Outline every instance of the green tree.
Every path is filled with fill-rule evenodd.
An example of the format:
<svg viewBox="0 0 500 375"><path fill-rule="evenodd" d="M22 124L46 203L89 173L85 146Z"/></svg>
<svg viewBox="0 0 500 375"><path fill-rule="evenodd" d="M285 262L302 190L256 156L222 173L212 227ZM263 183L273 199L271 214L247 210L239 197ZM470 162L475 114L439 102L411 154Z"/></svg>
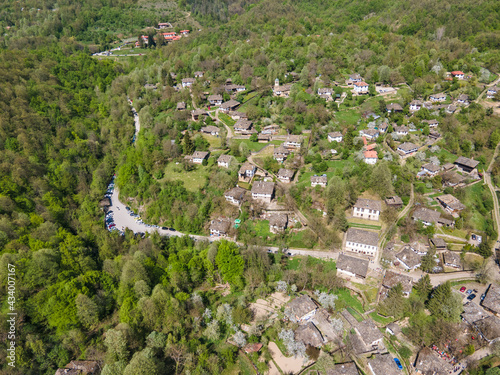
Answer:
<svg viewBox="0 0 500 375"><path fill-rule="evenodd" d="M89 328L96 324L100 320L98 315L99 311L97 304L91 299L87 296L83 294L79 294L76 298L75 302L77 309L77 314L81 322L85 327Z"/></svg>
<svg viewBox="0 0 500 375"><path fill-rule="evenodd" d="M429 275L427 274L426 274L420 278L416 284L415 282L414 288L417 292L419 296L424 300L422 301L427 301L429 297L432 290L432 286Z"/></svg>
<svg viewBox="0 0 500 375"><path fill-rule="evenodd" d="M216 263L223 279L236 287L240 287L243 285L243 281L242 277L244 269L244 261L239 252L237 245L232 242L222 240L219 245L216 259Z"/></svg>
<svg viewBox="0 0 500 375"><path fill-rule="evenodd" d="M434 289L431 295L431 299L429 301L428 308L432 315L445 321L452 322L459 321L460 315L463 309L461 298L459 295L452 290L450 282L445 282Z"/></svg>
<svg viewBox="0 0 500 375"><path fill-rule="evenodd" d="M373 170L371 177L371 184L372 188L382 199L393 194L392 175L390 170L387 165L387 163L381 162L376 165Z"/></svg>
<svg viewBox="0 0 500 375"><path fill-rule="evenodd" d="M184 141L183 148L183 153L186 155L191 155L195 151L195 147L194 143L191 138L189 134L190 133L186 131L183 138L183 143Z"/></svg>

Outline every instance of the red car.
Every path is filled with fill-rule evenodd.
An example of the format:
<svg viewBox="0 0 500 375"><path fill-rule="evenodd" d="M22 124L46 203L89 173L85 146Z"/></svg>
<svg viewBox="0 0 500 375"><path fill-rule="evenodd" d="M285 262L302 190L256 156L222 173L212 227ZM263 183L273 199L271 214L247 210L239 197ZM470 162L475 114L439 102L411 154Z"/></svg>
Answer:
<svg viewBox="0 0 500 375"><path fill-rule="evenodd" d="M464 285L462 288L461 286L460 292L462 292L462 293L466 291L466 287Z"/></svg>

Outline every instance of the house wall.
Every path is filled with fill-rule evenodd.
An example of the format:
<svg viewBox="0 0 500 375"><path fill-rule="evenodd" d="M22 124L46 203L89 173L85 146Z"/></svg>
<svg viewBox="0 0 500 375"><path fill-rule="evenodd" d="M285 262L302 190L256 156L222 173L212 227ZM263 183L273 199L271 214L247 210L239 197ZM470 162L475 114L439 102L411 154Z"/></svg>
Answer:
<svg viewBox="0 0 500 375"><path fill-rule="evenodd" d="M354 207L353 210L353 216L365 219L378 221L379 219L380 211L367 209L365 208Z"/></svg>
<svg viewBox="0 0 500 375"><path fill-rule="evenodd" d="M346 241L346 245L345 246L347 251L350 251L355 253L373 256L376 254L378 247L376 246L367 245L354 242Z"/></svg>

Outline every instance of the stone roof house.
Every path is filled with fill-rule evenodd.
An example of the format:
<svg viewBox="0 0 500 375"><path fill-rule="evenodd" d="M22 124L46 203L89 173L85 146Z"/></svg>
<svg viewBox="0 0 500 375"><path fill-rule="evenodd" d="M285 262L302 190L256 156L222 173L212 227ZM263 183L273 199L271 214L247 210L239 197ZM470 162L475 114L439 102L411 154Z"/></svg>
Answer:
<svg viewBox="0 0 500 375"><path fill-rule="evenodd" d="M384 276L382 283L383 286L388 289L392 289L394 287L398 284L402 284L401 285L403 289L403 294L408 297L411 292L413 284L413 279L406 275L401 274L391 270L387 270Z"/></svg>
<svg viewBox="0 0 500 375"><path fill-rule="evenodd" d="M277 177L280 181L284 183L288 183L292 182L293 177L295 173L294 171L289 169L281 168L278 172Z"/></svg>
<svg viewBox="0 0 500 375"><path fill-rule="evenodd" d="M441 169L441 167L432 163L427 163L421 167L421 171L425 173L427 175L432 177L438 174L438 173Z"/></svg>
<svg viewBox="0 0 500 375"><path fill-rule="evenodd" d="M473 325L483 338L490 344L491 344L500 340L500 319L496 316L489 316L473 323Z"/></svg>
<svg viewBox="0 0 500 375"><path fill-rule="evenodd" d="M358 258L344 254L339 254L338 260L336 265L337 271L348 276L353 277L366 278L368 272L369 266L369 261L367 260Z"/></svg>
<svg viewBox="0 0 500 375"><path fill-rule="evenodd" d="M327 176L325 175L320 176L314 175L315 176L311 176L311 186L314 187L318 185L324 187L326 187L327 183Z"/></svg>
<svg viewBox="0 0 500 375"><path fill-rule="evenodd" d="M226 200L227 201L232 204L237 205L239 206L243 201L246 190L239 187L235 187L223 193Z"/></svg>
<svg viewBox="0 0 500 375"><path fill-rule="evenodd" d="M285 214L274 214L270 217L269 221L270 231L273 233L277 233L282 232L286 229L288 222L288 216Z"/></svg>
<svg viewBox="0 0 500 375"><path fill-rule="evenodd" d="M439 357L439 355L429 347L425 347L420 350L418 354L414 365L415 369L419 374L426 375L447 375L452 371L453 367L451 364Z"/></svg>
<svg viewBox="0 0 500 375"><path fill-rule="evenodd" d="M422 221L424 225L428 226L437 223L441 215L438 211L433 210L423 207L419 207L414 211L412 216L414 220L418 220Z"/></svg>
<svg viewBox="0 0 500 375"><path fill-rule="evenodd" d="M298 322L302 322L310 320L315 314L318 308L315 302L307 295L301 295L288 303L287 307L293 315Z"/></svg>
<svg viewBox="0 0 500 375"><path fill-rule="evenodd" d="M225 102L220 105L220 110L224 112L227 112L235 110L240 104L239 102L233 99L228 100L230 101Z"/></svg>
<svg viewBox="0 0 500 375"><path fill-rule="evenodd" d="M254 132L252 128L253 128L253 122L245 119L239 119L234 125L234 129L235 133L244 134L248 134Z"/></svg>
<svg viewBox="0 0 500 375"><path fill-rule="evenodd" d="M192 159L191 159L194 164L202 164L203 161L207 159L210 153L209 152L201 151L195 151L192 155Z"/></svg>
<svg viewBox="0 0 500 375"><path fill-rule="evenodd" d="M400 262L403 267L410 270L413 270L421 266L421 256L414 252L409 246L405 246L402 250L395 255L396 259Z"/></svg>
<svg viewBox="0 0 500 375"><path fill-rule="evenodd" d="M222 104L223 100L223 99L222 95L218 94L214 94L216 95L212 95L208 96L208 100L210 104L210 105L214 105L219 106Z"/></svg>
<svg viewBox="0 0 500 375"><path fill-rule="evenodd" d="M384 337L382 333L371 319L366 319L357 324L354 329L361 338L364 343L368 348L377 346L382 343L383 337Z"/></svg>
<svg viewBox="0 0 500 375"><path fill-rule="evenodd" d="M393 322L392 322L386 326L386 332L390 334L391 335L397 335L402 332L401 328L397 323Z"/></svg>
<svg viewBox="0 0 500 375"><path fill-rule="evenodd" d="M459 213L466 208L466 206L460 202L457 198L450 194L446 194L441 196L436 197L436 199L450 214L458 216Z"/></svg>
<svg viewBox="0 0 500 375"><path fill-rule="evenodd" d="M326 375L359 375L359 372L355 363L353 362L347 362L349 363L337 364L336 364L332 367L326 370Z"/></svg>
<svg viewBox="0 0 500 375"><path fill-rule="evenodd" d="M283 144L284 147L294 149L300 149L302 144L303 139L302 136L298 135L288 135L286 138L285 142Z"/></svg>
<svg viewBox="0 0 500 375"><path fill-rule="evenodd" d="M381 354L376 356L373 358L368 360L368 367L370 370L372 375L400 375L400 371L397 366L391 354Z"/></svg>
<svg viewBox="0 0 500 375"><path fill-rule="evenodd" d="M457 158L457 160L453 163L462 171L468 173L470 173L474 171L479 163L480 162L475 160L461 156Z"/></svg>
<svg viewBox="0 0 500 375"><path fill-rule="evenodd" d="M212 220L210 226L210 236L212 236L223 237L228 235L231 224L229 220L225 219L215 219L217 220Z"/></svg>
<svg viewBox="0 0 500 375"><path fill-rule="evenodd" d="M438 250L446 250L447 248L447 244L445 240L441 238L437 237L436 238L432 238L429 240L432 246L433 246Z"/></svg>
<svg viewBox="0 0 500 375"><path fill-rule="evenodd" d="M415 145L414 143L408 142L404 142L397 147L397 152L398 150L399 154L405 157L408 156L410 156L418 151L419 146Z"/></svg>
<svg viewBox="0 0 500 375"><path fill-rule="evenodd" d="M298 327L295 331L295 340L303 342L305 345L309 345L315 347L321 347L325 343L322 334L314 324L313 322L309 321L307 323Z"/></svg>
<svg viewBox="0 0 500 375"><path fill-rule="evenodd" d="M221 154L217 160L218 164L219 167L223 167L228 168L233 159L233 158L231 155Z"/></svg>
<svg viewBox="0 0 500 375"><path fill-rule="evenodd" d="M486 295L484 299L481 303L482 306L486 309L497 315L500 315L500 286L495 285L491 283L486 293Z"/></svg>
<svg viewBox="0 0 500 375"><path fill-rule="evenodd" d="M220 131L219 127L211 125L200 128L201 132L215 136L218 136Z"/></svg>
<svg viewBox="0 0 500 375"><path fill-rule="evenodd" d="M54 375L99 375L101 372L101 364L97 361L93 361L88 360L84 361L72 361L66 365L64 369L58 369Z"/></svg>
<svg viewBox="0 0 500 375"><path fill-rule="evenodd" d="M489 316L489 315L484 309L480 308L477 304L472 301L468 301L463 307L464 310L461 315L464 321L465 321L470 324L472 324L476 322Z"/></svg>
<svg viewBox="0 0 500 375"><path fill-rule="evenodd" d="M274 182L259 181L255 182L254 182L251 190L252 198L255 199L261 200L265 202L270 203L272 199L274 192Z"/></svg>
<svg viewBox="0 0 500 375"><path fill-rule="evenodd" d="M398 103L391 103L386 105L386 109L388 113L397 112L401 112L403 111L403 107Z"/></svg>
<svg viewBox="0 0 500 375"><path fill-rule="evenodd" d="M378 249L378 240L379 238L378 233L350 227L346 233L345 249L356 253L370 256L374 256Z"/></svg>
<svg viewBox="0 0 500 375"><path fill-rule="evenodd" d="M287 158L290 153L291 152L282 145L280 145L280 146L274 149L273 154L274 159L278 161L279 162L283 162Z"/></svg>
<svg viewBox="0 0 500 375"><path fill-rule="evenodd" d="M178 102L176 108L178 110L185 110L186 108L186 103L184 102Z"/></svg>
<svg viewBox="0 0 500 375"><path fill-rule="evenodd" d="M455 252L448 251L443 254L444 265L450 267L457 268L461 268L461 259L459 254Z"/></svg>
<svg viewBox="0 0 500 375"><path fill-rule="evenodd" d="M243 180L250 179L255 175L257 168L257 167L249 162L245 162L240 168L238 172L238 174L239 180Z"/></svg>
<svg viewBox="0 0 500 375"><path fill-rule="evenodd" d="M381 201L361 198L358 198L353 208L353 216L365 219L378 221L382 208Z"/></svg>
<svg viewBox="0 0 500 375"><path fill-rule="evenodd" d="M400 208L403 206L403 202L401 198L398 196L393 196L385 199L385 201L386 205L392 207L396 208Z"/></svg>

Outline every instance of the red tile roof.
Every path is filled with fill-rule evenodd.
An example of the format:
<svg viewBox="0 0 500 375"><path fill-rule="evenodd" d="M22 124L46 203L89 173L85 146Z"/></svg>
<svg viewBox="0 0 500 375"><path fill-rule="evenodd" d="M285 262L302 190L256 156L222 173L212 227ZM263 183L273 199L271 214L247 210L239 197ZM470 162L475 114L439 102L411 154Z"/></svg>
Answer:
<svg viewBox="0 0 500 375"><path fill-rule="evenodd" d="M461 71L452 71L451 74L454 75L463 75L465 74Z"/></svg>
<svg viewBox="0 0 500 375"><path fill-rule="evenodd" d="M375 151L365 151L364 153L364 157L367 158L377 158L377 152Z"/></svg>

